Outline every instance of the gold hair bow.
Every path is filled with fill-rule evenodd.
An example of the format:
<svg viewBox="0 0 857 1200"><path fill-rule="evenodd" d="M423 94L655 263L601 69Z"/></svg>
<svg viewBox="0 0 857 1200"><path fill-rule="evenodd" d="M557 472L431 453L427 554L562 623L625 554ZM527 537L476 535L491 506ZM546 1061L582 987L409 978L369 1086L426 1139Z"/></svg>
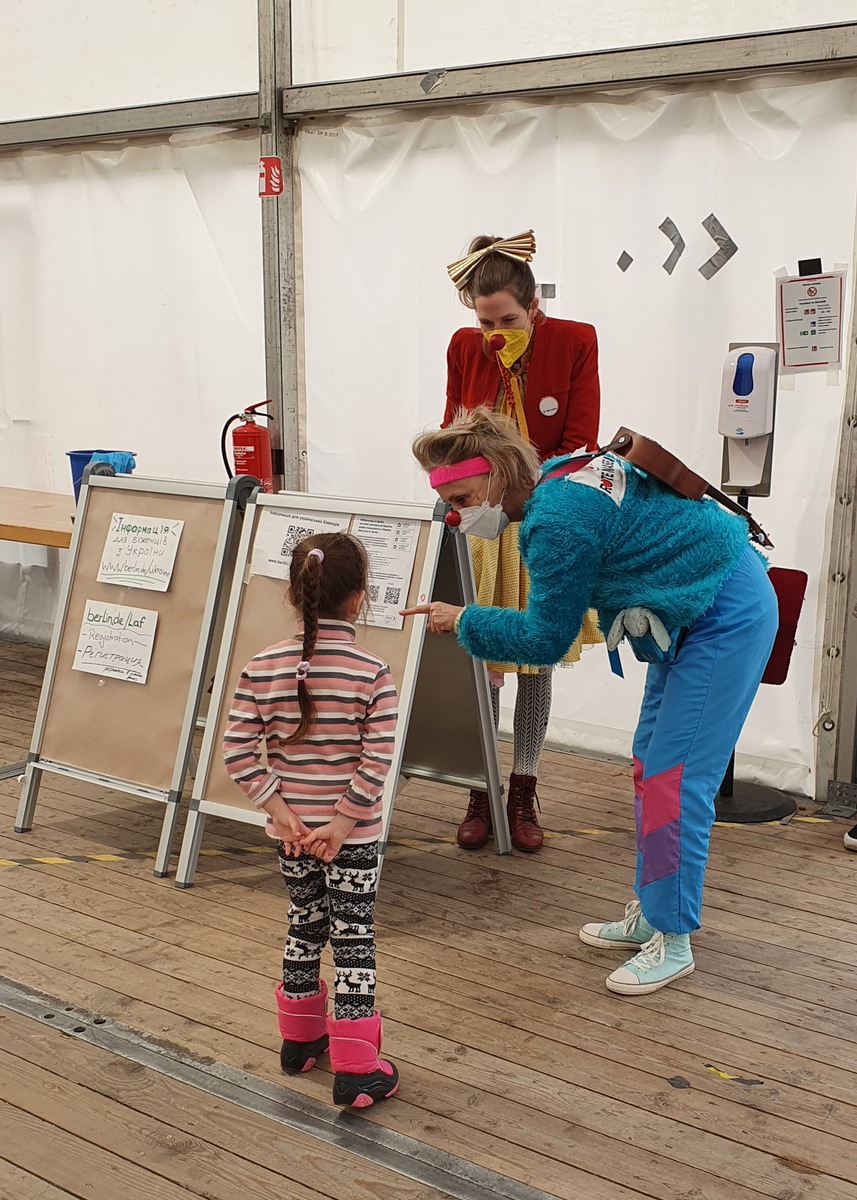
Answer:
<svg viewBox="0 0 857 1200"><path fill-rule="evenodd" d="M460 290L467 284L478 264L490 253L499 253L518 262L529 263L533 259L536 249L534 232L530 230L513 238L497 240L448 266L447 270L454 285Z"/></svg>

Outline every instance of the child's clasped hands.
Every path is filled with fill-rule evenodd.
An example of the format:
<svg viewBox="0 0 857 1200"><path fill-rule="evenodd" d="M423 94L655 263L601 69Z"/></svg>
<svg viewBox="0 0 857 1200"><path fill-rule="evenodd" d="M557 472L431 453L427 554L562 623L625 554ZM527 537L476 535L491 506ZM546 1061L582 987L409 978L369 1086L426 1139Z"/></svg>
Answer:
<svg viewBox="0 0 857 1200"><path fill-rule="evenodd" d="M356 823L355 819L338 813L324 825L310 830L280 794L276 793L261 806L269 814L265 828L266 834L273 839L281 842L286 856L297 858L303 853L307 853L328 864L336 857Z"/></svg>

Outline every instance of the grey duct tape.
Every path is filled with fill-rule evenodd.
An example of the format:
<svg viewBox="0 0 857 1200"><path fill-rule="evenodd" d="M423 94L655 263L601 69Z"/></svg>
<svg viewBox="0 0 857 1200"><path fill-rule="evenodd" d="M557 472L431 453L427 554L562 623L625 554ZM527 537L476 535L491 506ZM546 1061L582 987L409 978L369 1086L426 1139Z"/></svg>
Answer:
<svg viewBox="0 0 857 1200"><path fill-rule="evenodd" d="M430 94L440 83L447 73L447 69L436 69L427 73L420 82L420 87L426 95Z"/></svg>
<svg viewBox="0 0 857 1200"><path fill-rule="evenodd" d="M661 267L669 274L672 273L684 251L686 244L673 220L667 216L658 228L673 245L673 249Z"/></svg>
<svg viewBox="0 0 857 1200"><path fill-rule="evenodd" d="M704 263L699 267L699 271L706 280L710 280L734 255L739 248L714 214L712 213L701 223L718 246L718 250Z"/></svg>

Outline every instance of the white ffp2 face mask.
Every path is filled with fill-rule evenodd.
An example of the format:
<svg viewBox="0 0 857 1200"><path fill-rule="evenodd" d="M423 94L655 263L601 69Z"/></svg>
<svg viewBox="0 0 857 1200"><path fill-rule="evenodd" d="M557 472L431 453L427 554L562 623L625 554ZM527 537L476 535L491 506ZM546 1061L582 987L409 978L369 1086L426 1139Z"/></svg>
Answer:
<svg viewBox="0 0 857 1200"><path fill-rule="evenodd" d="M459 510L460 522L458 526L459 531L471 536L475 536L488 540L493 540L499 537L510 524L509 518L503 510L501 501L494 505L490 504L487 498L481 505L463 508Z"/></svg>

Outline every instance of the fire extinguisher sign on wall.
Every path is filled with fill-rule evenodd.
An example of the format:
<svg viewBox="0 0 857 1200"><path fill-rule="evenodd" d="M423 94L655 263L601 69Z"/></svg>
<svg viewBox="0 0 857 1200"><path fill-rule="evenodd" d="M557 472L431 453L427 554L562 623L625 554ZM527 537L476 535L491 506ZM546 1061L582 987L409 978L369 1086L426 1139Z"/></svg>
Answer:
<svg viewBox="0 0 857 1200"><path fill-rule="evenodd" d="M276 156L261 156L260 160L259 173L259 197L276 197L283 193L283 172L281 159Z"/></svg>

